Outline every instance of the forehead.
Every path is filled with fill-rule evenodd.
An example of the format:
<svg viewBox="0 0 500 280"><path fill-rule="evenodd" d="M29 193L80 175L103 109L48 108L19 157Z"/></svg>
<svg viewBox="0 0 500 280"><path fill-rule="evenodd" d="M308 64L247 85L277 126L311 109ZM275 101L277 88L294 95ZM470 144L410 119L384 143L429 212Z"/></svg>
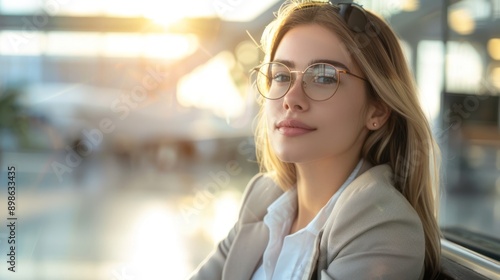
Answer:
<svg viewBox="0 0 500 280"><path fill-rule="evenodd" d="M277 48L274 56L274 60L283 60L292 62L294 68L303 69L307 67L312 61L325 60L329 60L336 61L350 69L356 68L355 67L348 51L343 43L337 35L331 31L317 24L311 24L307 25L300 25L293 28L284 35Z"/></svg>

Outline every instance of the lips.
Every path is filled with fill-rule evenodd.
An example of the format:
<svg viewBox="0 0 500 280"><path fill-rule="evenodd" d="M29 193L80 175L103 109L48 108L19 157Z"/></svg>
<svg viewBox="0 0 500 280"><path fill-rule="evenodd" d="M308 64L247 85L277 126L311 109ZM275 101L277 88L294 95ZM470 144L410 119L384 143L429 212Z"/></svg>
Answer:
<svg viewBox="0 0 500 280"><path fill-rule="evenodd" d="M282 134L286 136L297 136L305 134L312 132L316 130L316 128L312 127L297 120L293 119L286 119L281 121L276 124L276 129Z"/></svg>

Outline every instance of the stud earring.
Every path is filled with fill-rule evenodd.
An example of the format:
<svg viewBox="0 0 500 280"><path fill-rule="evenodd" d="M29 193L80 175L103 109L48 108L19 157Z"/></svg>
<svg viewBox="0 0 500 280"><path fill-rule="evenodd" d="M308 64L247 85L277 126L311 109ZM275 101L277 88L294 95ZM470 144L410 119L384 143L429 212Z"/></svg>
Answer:
<svg viewBox="0 0 500 280"><path fill-rule="evenodd" d="M377 127L378 124L375 122L373 124L374 127Z"/></svg>

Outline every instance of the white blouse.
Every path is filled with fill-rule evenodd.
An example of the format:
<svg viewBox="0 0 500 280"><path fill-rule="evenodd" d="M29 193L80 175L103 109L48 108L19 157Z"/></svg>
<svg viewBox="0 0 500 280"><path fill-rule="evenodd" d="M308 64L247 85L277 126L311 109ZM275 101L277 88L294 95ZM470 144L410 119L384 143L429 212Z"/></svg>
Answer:
<svg viewBox="0 0 500 280"><path fill-rule="evenodd" d="M307 262L313 252L314 242L318 234L324 225L338 198L342 192L357 176L363 162L362 158L348 178L335 194L330 199L327 203L307 226L294 233L289 235L290 229L297 210L297 192L295 187L285 192L274 202L268 207L268 211L264 219L264 223L269 229L269 241L263 255L263 262L253 275L252 280L300 279L304 273L304 269L308 266Z"/></svg>

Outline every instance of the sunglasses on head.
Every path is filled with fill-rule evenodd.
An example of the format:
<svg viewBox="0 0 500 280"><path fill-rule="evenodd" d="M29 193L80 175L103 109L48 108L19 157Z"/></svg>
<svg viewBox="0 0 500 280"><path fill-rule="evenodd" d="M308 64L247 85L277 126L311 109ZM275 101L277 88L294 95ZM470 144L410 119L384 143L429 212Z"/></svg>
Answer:
<svg viewBox="0 0 500 280"><path fill-rule="evenodd" d="M331 5L339 7L339 14L344 20L351 30L358 33L365 32L367 27L369 26L369 22L365 11L362 6L355 3L340 3L334 4L330 3Z"/></svg>
<svg viewBox="0 0 500 280"><path fill-rule="evenodd" d="M365 11L361 5L354 3L333 3L331 1L327 2L321 2L330 5L338 9L338 13L344 20L348 26L350 30L354 32L359 33L367 31L367 27L370 26L370 22L368 20L367 15ZM306 8L313 7L315 4L306 4L300 8Z"/></svg>

